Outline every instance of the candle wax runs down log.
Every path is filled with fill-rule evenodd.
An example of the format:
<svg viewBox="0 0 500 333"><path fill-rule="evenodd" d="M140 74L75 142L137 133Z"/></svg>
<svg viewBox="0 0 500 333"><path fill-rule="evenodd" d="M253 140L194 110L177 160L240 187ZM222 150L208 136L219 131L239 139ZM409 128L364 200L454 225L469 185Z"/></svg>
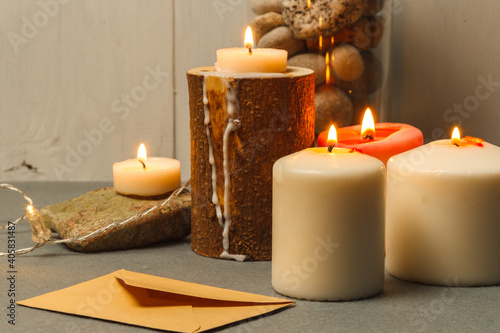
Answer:
<svg viewBox="0 0 500 333"><path fill-rule="evenodd" d="M364 153L380 159L385 165L390 157L422 145L423 143L423 135L420 130L410 125L394 123L377 123L375 126L375 135L374 140L370 140L361 138L361 125L356 125L337 129L338 142L336 147L353 148L360 148ZM319 135L317 143L318 147L326 147L328 134L326 130Z"/></svg>
<svg viewBox="0 0 500 333"><path fill-rule="evenodd" d="M436 141L393 157L388 161L386 238L387 242L386 266L389 273L401 279L437 285L458 286L487 285L500 284L500 147L483 142L483 147L472 145L457 147L449 139Z"/></svg>
<svg viewBox="0 0 500 333"><path fill-rule="evenodd" d="M187 74L190 100L191 136L192 225L191 246L196 253L209 257L252 260L271 260L272 164L281 157L311 146L314 141L314 71L290 66L285 73L232 73L216 71L214 67L201 67L190 70Z"/></svg>

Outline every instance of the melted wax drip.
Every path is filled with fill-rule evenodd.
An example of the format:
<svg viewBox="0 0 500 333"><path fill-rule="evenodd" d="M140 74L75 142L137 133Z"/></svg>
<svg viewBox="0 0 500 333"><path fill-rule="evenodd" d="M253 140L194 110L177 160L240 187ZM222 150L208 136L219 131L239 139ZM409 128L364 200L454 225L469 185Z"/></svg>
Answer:
<svg viewBox="0 0 500 333"><path fill-rule="evenodd" d="M212 174L212 187L213 191L212 198L212 203L215 205L216 215L220 226L223 227L223 221L220 203L218 199L217 190L217 186L216 182L217 178L216 173L216 168L212 142L211 143L210 128L210 117L208 101L206 86L206 76L204 77L203 92L204 116L204 124L205 124L208 143L209 153L209 162L211 166Z"/></svg>
<svg viewBox="0 0 500 333"><path fill-rule="evenodd" d="M221 208L217 193L217 179L215 162L210 134L210 113L206 88L206 77L205 75L203 87L204 120L205 124L209 147L209 160L212 170L212 186L213 192L212 197L212 201L215 206L217 216L219 224L223 229L222 235L223 237L223 251L219 257L226 259L233 259L239 261L245 261L246 255L228 254L229 246L229 229L231 224L230 195L231 184L229 168L229 138L231 133L237 130L240 126L240 122L237 118L239 111L239 106L236 93L227 82L228 88L226 97L228 118L228 122L224 131L223 138L223 160L224 182L224 215L222 216Z"/></svg>

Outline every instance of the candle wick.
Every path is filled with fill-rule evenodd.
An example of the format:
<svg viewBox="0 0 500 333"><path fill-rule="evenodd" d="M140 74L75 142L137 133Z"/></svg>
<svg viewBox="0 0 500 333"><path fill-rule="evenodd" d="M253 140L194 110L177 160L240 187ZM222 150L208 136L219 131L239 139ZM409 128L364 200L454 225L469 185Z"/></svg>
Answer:
<svg viewBox="0 0 500 333"><path fill-rule="evenodd" d="M370 140L370 141L374 140L374 136L373 133L368 133L364 135L363 134L363 139L366 140Z"/></svg>
<svg viewBox="0 0 500 333"><path fill-rule="evenodd" d="M247 46L248 50L250 55L252 55L252 48L249 46Z"/></svg>
<svg viewBox="0 0 500 333"><path fill-rule="evenodd" d="M137 160L143 165L143 170L146 170L146 166L144 162L145 161L143 161L140 159Z"/></svg>
<svg viewBox="0 0 500 333"><path fill-rule="evenodd" d="M328 152L331 153L336 144L335 143L330 145L328 147Z"/></svg>

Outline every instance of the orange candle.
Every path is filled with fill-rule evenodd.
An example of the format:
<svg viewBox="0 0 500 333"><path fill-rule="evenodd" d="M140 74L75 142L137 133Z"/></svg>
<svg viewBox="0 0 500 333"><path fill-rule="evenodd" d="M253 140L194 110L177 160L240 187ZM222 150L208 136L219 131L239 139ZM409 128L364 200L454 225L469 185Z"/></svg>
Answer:
<svg viewBox="0 0 500 333"><path fill-rule="evenodd" d="M355 148L359 149L366 154L377 158L386 164L390 157L404 152L422 145L423 143L423 135L420 130L410 125L398 123L374 123L373 118L369 109L367 109L363 122L364 125L357 125L341 128L337 130L337 143L336 147L343 148ZM328 131L324 131L319 135L317 143L318 147L328 147L327 143Z"/></svg>

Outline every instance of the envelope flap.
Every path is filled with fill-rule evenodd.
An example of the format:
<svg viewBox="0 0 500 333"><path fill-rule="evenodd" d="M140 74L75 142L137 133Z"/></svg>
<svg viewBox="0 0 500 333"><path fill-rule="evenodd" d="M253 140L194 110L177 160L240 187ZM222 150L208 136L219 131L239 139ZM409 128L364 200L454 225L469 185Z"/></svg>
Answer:
<svg viewBox="0 0 500 333"><path fill-rule="evenodd" d="M123 269L113 273L115 277L121 280L126 284L131 286L170 293L214 300L235 302L256 303L290 304L295 302L289 300L243 292L226 289L203 285L144 274L128 271Z"/></svg>

